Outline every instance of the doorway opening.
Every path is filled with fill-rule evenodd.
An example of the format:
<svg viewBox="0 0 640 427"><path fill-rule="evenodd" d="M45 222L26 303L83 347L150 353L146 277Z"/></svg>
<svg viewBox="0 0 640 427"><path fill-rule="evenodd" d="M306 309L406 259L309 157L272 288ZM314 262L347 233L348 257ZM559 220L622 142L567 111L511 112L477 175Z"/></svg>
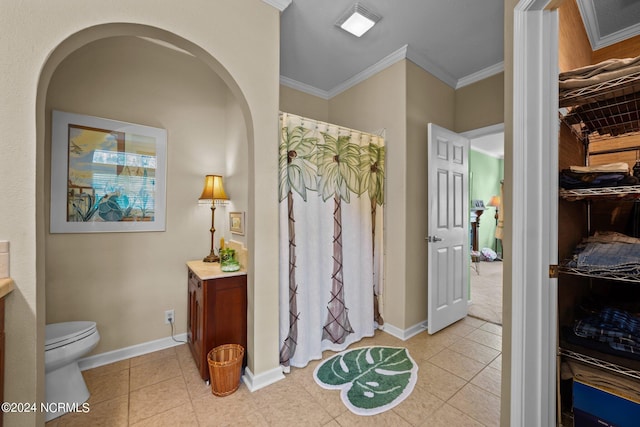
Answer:
<svg viewBox="0 0 640 427"><path fill-rule="evenodd" d="M470 153L469 157L470 177L469 189L470 197L470 249L469 300L468 315L502 326L503 257L501 211L503 201L504 165L504 134L503 125L497 125L468 132L463 135L470 139Z"/></svg>

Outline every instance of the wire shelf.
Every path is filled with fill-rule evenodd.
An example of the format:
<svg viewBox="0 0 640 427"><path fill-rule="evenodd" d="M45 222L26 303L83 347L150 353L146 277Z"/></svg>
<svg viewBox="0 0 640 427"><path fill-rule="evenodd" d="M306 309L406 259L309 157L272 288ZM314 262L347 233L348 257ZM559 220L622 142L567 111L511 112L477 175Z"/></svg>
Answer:
<svg viewBox="0 0 640 427"><path fill-rule="evenodd" d="M615 364L580 353L559 347L559 354L563 356L568 357L577 361L588 364L595 367L608 370L612 372L640 380L640 371Z"/></svg>
<svg viewBox="0 0 640 427"><path fill-rule="evenodd" d="M559 272L566 274L591 278L611 280L634 283L640 283L640 275L634 274L624 273L606 270L590 271L586 271L582 269L567 265L573 260L565 260L559 267Z"/></svg>
<svg viewBox="0 0 640 427"><path fill-rule="evenodd" d="M570 201L574 201L588 199L599 198L603 199L630 200L640 199L640 185L633 185L631 186L605 187L599 188L564 189L559 189L559 196L564 199Z"/></svg>
<svg viewBox="0 0 640 427"><path fill-rule="evenodd" d="M559 107L563 108L605 101L614 98L632 94L640 91L640 71L629 75L619 77L608 81L580 88L565 90L560 89L559 98Z"/></svg>

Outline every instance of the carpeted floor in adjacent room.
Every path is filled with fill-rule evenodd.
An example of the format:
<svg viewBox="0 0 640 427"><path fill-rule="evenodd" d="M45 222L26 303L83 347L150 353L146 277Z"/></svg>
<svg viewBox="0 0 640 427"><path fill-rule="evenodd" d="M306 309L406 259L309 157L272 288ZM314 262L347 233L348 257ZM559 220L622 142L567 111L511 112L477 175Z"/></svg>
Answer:
<svg viewBox="0 0 640 427"><path fill-rule="evenodd" d="M503 262L499 261L487 262L478 262L478 271L474 263L470 271L470 293L471 303L468 309L468 315L496 324L502 325L502 300L503 278Z"/></svg>

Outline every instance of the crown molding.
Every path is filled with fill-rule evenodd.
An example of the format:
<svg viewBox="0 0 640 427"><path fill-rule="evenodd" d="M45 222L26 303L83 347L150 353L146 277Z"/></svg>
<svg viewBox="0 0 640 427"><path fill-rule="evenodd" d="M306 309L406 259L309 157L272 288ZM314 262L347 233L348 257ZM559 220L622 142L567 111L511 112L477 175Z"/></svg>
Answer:
<svg viewBox="0 0 640 427"><path fill-rule="evenodd" d="M328 91L325 91L312 86L295 80L284 76L280 76L280 84L305 93L327 100L330 98Z"/></svg>
<svg viewBox="0 0 640 427"><path fill-rule="evenodd" d="M407 54L407 58L420 67L454 89L456 89L457 79L430 60L425 56L414 49L409 47Z"/></svg>
<svg viewBox="0 0 640 427"><path fill-rule="evenodd" d="M597 50L602 48L608 46L612 45L638 35L640 35L640 24L636 24L634 25L623 29L616 32L600 38L596 40L593 50Z"/></svg>
<svg viewBox="0 0 640 427"><path fill-rule="evenodd" d="M263 2L268 4L272 6L282 12L292 3L292 0L263 0Z"/></svg>
<svg viewBox="0 0 640 427"><path fill-rule="evenodd" d="M577 4L591 46L594 51L617 43L640 34L640 23L634 25L605 36L601 36L599 31L597 18L593 2L591 0L587 1L578 1Z"/></svg>
<svg viewBox="0 0 640 427"><path fill-rule="evenodd" d="M456 86L455 84L455 89L459 89L463 87L477 82L492 76L500 73L504 71L504 62L500 62L484 69L464 77L458 80Z"/></svg>
<svg viewBox="0 0 640 427"><path fill-rule="evenodd" d="M305 93L327 100L366 80L379 72L404 59L408 59L424 70L445 83L454 89L458 89L504 71L504 62L499 63L457 80L437 65L418 53L407 44L398 49L371 66L353 76L342 83L327 91L315 87L284 76L280 76L280 82L281 84Z"/></svg>
<svg viewBox="0 0 640 427"><path fill-rule="evenodd" d="M407 56L408 45L405 45L385 57L371 66L360 72L328 91L329 99L362 82L381 71L398 62L408 57Z"/></svg>

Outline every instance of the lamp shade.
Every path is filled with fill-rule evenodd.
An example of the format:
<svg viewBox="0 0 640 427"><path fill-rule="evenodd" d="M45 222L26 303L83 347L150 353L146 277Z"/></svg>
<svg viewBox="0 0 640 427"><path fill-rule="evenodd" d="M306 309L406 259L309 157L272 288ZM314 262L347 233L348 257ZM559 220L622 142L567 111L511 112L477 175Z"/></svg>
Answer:
<svg viewBox="0 0 640 427"><path fill-rule="evenodd" d="M496 208L500 207L501 201L500 196L495 195L491 197L491 198L487 205L488 206L492 207L496 207Z"/></svg>
<svg viewBox="0 0 640 427"><path fill-rule="evenodd" d="M201 195L199 199L201 201L206 201L229 200L224 189L223 184L222 176L216 175L207 175L205 178L204 188Z"/></svg>

